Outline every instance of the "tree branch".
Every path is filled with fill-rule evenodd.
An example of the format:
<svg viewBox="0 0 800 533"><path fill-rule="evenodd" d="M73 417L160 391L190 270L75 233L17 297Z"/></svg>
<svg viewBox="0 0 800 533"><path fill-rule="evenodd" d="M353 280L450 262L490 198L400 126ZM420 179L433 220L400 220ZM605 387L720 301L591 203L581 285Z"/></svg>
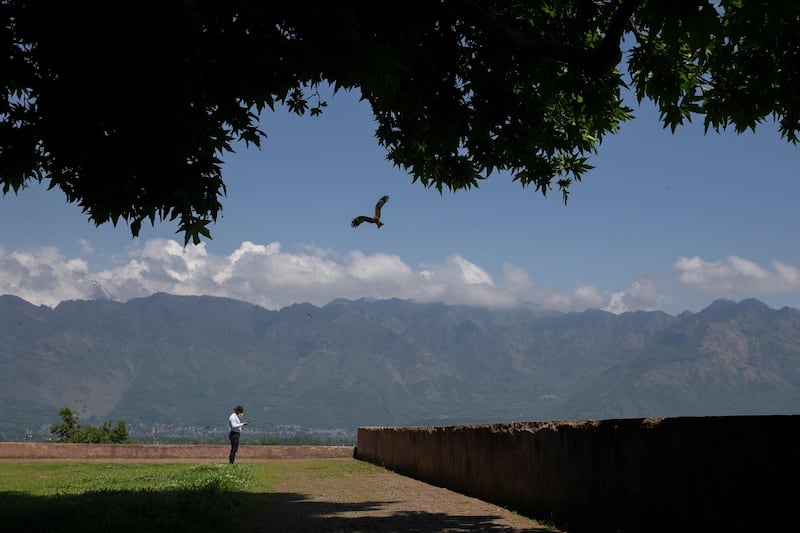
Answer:
<svg viewBox="0 0 800 533"><path fill-rule="evenodd" d="M633 14L640 5L642 0L621 0L611 18L603 40L596 48L589 49L553 41L532 41L522 38L514 31L500 22L474 0L459 0L457 4L465 18L485 31L493 37L528 59L539 62L544 61L555 61L583 67L597 74L607 73L614 69L621 59L620 41Z"/></svg>
<svg viewBox="0 0 800 533"><path fill-rule="evenodd" d="M620 43L625 32L634 13L641 6L641 0L621 0L621 3L612 16L602 42L591 54L595 57L589 58L595 63L592 68L598 73L607 73L612 71L619 63L622 57Z"/></svg>
<svg viewBox="0 0 800 533"><path fill-rule="evenodd" d="M500 22L474 0L457 0L456 5L460 7L465 19L474 24L502 43L531 60L538 61L557 61L571 63L583 60L587 53L586 49L553 41L549 42L535 42L521 38L516 32Z"/></svg>

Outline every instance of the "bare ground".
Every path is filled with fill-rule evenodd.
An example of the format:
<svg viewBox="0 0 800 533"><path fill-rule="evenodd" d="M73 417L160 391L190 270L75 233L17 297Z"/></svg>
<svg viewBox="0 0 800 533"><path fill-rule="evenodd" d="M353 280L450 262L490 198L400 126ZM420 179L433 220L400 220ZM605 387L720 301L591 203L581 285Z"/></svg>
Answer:
<svg viewBox="0 0 800 533"><path fill-rule="evenodd" d="M345 479L308 476L299 470L294 476L281 479L265 507L263 521L255 527L257 531L284 532L326 532L330 531L365 532L456 532L473 531L496 532L555 532L559 531L496 505L428 484L376 467L374 471ZM346 461L356 459L335 459Z"/></svg>

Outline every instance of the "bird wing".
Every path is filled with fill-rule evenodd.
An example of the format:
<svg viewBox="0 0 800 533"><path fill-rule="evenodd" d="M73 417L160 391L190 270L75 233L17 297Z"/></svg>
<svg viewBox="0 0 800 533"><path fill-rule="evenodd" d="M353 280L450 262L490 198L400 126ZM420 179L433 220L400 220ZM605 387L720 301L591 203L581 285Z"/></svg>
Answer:
<svg viewBox="0 0 800 533"><path fill-rule="evenodd" d="M357 227L362 223L367 221L371 221L371 218L366 216L358 216L352 220L351 225L353 228Z"/></svg>
<svg viewBox="0 0 800 533"><path fill-rule="evenodd" d="M376 204L375 209L375 219L380 219L381 209L385 203L389 200L389 196L387 195L383 195Z"/></svg>

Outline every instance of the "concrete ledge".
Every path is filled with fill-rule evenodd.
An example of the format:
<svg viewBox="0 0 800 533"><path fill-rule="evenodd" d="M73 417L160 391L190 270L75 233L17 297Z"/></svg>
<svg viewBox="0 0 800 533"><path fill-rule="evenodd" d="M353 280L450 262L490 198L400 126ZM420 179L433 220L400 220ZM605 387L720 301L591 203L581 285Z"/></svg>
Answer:
<svg viewBox="0 0 800 533"><path fill-rule="evenodd" d="M562 529L577 532L767 531L796 521L796 484L800 474L800 415L783 416L688 417L684 418L560 421L441 427L359 427L355 458L382 465L401 474L503 506L530 517L550 521Z"/></svg>
<svg viewBox="0 0 800 533"><path fill-rule="evenodd" d="M226 445L167 445L145 444L86 444L62 443L0 442L0 460L49 460L90 461L94 460L131 461L142 461L227 462L230 447ZM254 462L278 459L313 458L352 458L354 450L352 446L273 446L261 445L255 446L241 445L236 457L237 462Z"/></svg>

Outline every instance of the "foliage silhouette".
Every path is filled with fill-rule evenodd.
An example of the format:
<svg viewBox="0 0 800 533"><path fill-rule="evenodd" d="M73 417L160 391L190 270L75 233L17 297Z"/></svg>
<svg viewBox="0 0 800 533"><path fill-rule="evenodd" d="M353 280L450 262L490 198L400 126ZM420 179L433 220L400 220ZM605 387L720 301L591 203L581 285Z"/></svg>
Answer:
<svg viewBox="0 0 800 533"><path fill-rule="evenodd" d="M460 190L474 187L495 171L509 171L518 182L546 194L556 187L566 200L572 184L592 168L588 161L605 137L633 117L631 108L622 102L621 89L630 87L639 99L653 100L665 126L672 129L700 115L707 129L752 129L771 116L778 121L782 137L796 143L800 112L796 89L800 4L792 2L633 0L552 0L547 2L411 1L388 16L380 3L336 3L313 6L289 2L180 2L167 5L138 4L112 20L95 4L58 3L43 11L34 1L6 0L0 4L0 182L4 193L21 191L32 180L47 180L97 224L127 222L134 237L144 221L176 220L186 243L212 237L208 226L217 219L226 192L220 158L238 142L259 146L266 134L259 129L262 111L282 106L292 113L318 115L327 105L319 89L358 90L371 107L377 122L376 137L390 160L427 188Z"/></svg>

